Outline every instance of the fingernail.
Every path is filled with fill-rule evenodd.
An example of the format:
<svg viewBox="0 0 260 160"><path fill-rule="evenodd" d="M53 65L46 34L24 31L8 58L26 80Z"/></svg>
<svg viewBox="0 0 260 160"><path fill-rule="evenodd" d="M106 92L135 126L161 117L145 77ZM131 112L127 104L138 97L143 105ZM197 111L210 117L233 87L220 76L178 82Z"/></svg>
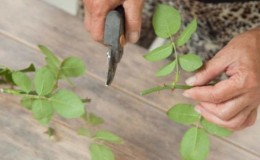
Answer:
<svg viewBox="0 0 260 160"><path fill-rule="evenodd" d="M193 86L194 85L196 80L196 76L193 76L189 78L184 82L188 85Z"/></svg>
<svg viewBox="0 0 260 160"><path fill-rule="evenodd" d="M130 43L136 43L138 41L139 37L139 32L130 32L127 34L127 38Z"/></svg>
<svg viewBox="0 0 260 160"><path fill-rule="evenodd" d="M183 92L183 96L187 98L190 98L191 97L187 92Z"/></svg>

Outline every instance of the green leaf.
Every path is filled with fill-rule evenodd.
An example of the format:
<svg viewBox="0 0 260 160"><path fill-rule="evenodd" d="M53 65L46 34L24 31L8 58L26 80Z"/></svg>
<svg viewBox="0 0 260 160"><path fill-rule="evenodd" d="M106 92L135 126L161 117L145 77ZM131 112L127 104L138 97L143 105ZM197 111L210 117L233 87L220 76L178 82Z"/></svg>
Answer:
<svg viewBox="0 0 260 160"><path fill-rule="evenodd" d="M165 76L170 74L174 69L176 65L176 61L175 60L171 62L162 68L158 71L156 72L156 76Z"/></svg>
<svg viewBox="0 0 260 160"><path fill-rule="evenodd" d="M106 131L98 131L95 136L96 139L104 140L109 142L116 143L122 143L122 139L116 135L110 132Z"/></svg>
<svg viewBox="0 0 260 160"><path fill-rule="evenodd" d="M55 57L55 54L46 47L42 45L38 45L38 46L40 50L46 57L45 56L47 63L48 61L48 65L55 66L58 68L61 62L60 61L56 55Z"/></svg>
<svg viewBox="0 0 260 160"><path fill-rule="evenodd" d="M38 95L46 95L52 92L52 90L53 90L56 83L56 79L54 75L47 67L43 67L43 68L37 70L35 76L34 82L36 91Z"/></svg>
<svg viewBox="0 0 260 160"><path fill-rule="evenodd" d="M67 77L77 77L83 75L85 72L86 68L83 60L77 57L71 57L67 58L62 62L61 67L60 73L63 75L65 75Z"/></svg>
<svg viewBox="0 0 260 160"><path fill-rule="evenodd" d="M191 124L195 122L198 122L200 117L200 114L196 112L193 106L194 105L188 104L176 104L167 112L167 116L172 120L179 123L186 124Z"/></svg>
<svg viewBox="0 0 260 160"><path fill-rule="evenodd" d="M8 69L7 69L5 73L5 78L6 82L11 83L9 84L14 84L14 82L12 78L12 71Z"/></svg>
<svg viewBox="0 0 260 160"><path fill-rule="evenodd" d="M34 65L33 64L29 64L31 65L26 68L21 70L18 71L23 72L34 72L36 70Z"/></svg>
<svg viewBox="0 0 260 160"><path fill-rule="evenodd" d="M91 133L89 129L85 128L79 128L77 131L78 134L82 136L84 136L91 137Z"/></svg>
<svg viewBox="0 0 260 160"><path fill-rule="evenodd" d="M206 159L207 155L208 155L210 142L209 143L209 138L207 134L204 130L193 127L194 128L190 128L184 135L181 142L180 147L180 151L181 155L184 160L202 160Z"/></svg>
<svg viewBox="0 0 260 160"><path fill-rule="evenodd" d="M89 150L90 148L91 160L115 160L115 157L112 151L110 150L112 149L110 149L104 145L100 144L91 144Z"/></svg>
<svg viewBox="0 0 260 160"><path fill-rule="evenodd" d="M32 81L25 73L21 72L16 72L12 73L12 78L14 82L17 86L21 88L21 90L26 91L24 92L29 93L32 89Z"/></svg>
<svg viewBox="0 0 260 160"><path fill-rule="evenodd" d="M7 69L5 68L0 68L0 76L3 75L5 75Z"/></svg>
<svg viewBox="0 0 260 160"><path fill-rule="evenodd" d="M53 109L50 101L43 99L36 99L38 100L34 100L32 108L33 117L38 120L41 124L45 125L49 123L52 117L53 113Z"/></svg>
<svg viewBox="0 0 260 160"><path fill-rule="evenodd" d="M81 115L85 113L84 106L84 104L78 96L74 93L70 91L64 90L60 90L51 97L50 100L51 100L55 111L61 116L65 118L77 118L81 116Z"/></svg>
<svg viewBox="0 0 260 160"><path fill-rule="evenodd" d="M194 20L190 23L188 25L181 34L176 41L176 45L178 46L182 46L183 45L190 39L192 35L197 29L197 23L196 19L192 19Z"/></svg>
<svg viewBox="0 0 260 160"><path fill-rule="evenodd" d="M203 64L202 60L201 59L198 55L192 54L191 53L189 54L183 55L179 57L179 61L180 65L182 68L184 70L188 72L192 72L200 68Z"/></svg>
<svg viewBox="0 0 260 160"><path fill-rule="evenodd" d="M31 110L33 105L33 103L35 99L28 97L27 98L26 96L22 98L21 101L22 106L23 106L29 110Z"/></svg>
<svg viewBox="0 0 260 160"><path fill-rule="evenodd" d="M224 128L212 123L207 121L207 120L203 118L201 122L202 125L205 130L210 133L217 136L224 137L228 136L232 134L232 132L227 129Z"/></svg>
<svg viewBox="0 0 260 160"><path fill-rule="evenodd" d="M171 55L171 54L173 50L172 44L170 43L168 44L162 45L162 46L155 49L151 51L145 55L144 56L145 60L146 58L147 60L152 62L161 60L166 58Z"/></svg>
<svg viewBox="0 0 260 160"><path fill-rule="evenodd" d="M104 121L101 117L99 117L92 113L90 113L88 119L88 121L87 122L93 125L99 125L105 122Z"/></svg>
<svg viewBox="0 0 260 160"><path fill-rule="evenodd" d="M56 78L58 75L59 70L61 63L61 62L55 54L46 47L42 45L38 45L38 46L41 51L45 56L45 59L47 63L47 66L52 72L55 76Z"/></svg>
<svg viewBox="0 0 260 160"><path fill-rule="evenodd" d="M154 30L157 36L163 38L167 38L171 36L177 32L180 28L181 24L181 17L179 12L174 8L170 6L162 4L158 5L153 16L152 22L153 24Z"/></svg>

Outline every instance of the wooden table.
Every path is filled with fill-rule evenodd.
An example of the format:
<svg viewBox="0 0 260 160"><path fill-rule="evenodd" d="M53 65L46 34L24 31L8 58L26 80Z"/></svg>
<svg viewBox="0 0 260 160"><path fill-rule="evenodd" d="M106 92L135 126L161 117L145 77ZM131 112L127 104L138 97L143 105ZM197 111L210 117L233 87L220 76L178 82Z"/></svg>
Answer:
<svg viewBox="0 0 260 160"><path fill-rule="evenodd" d="M0 63L8 66L12 68L19 68L26 67L31 61L38 65L43 65L43 57L36 48L37 44L43 44L49 47L56 52L60 58L72 55L78 56L85 60L88 69L87 73L84 77L75 80L76 87L75 91L81 95L90 97L93 101L86 107L91 111L105 119L105 124L101 126L101 129L106 129L116 133L124 139L125 144L112 146L118 160L176 160L180 159L178 148L182 135L187 128L171 121L166 117L165 113L171 105L180 102L186 102L191 100L182 98L180 90L174 94L170 92L150 95L145 97L139 96L139 91L161 83L168 79L154 78L153 74L161 65L160 63L152 64L144 60L142 57L146 50L134 45L127 45L125 49L125 54L118 68L116 77L111 87L104 86L107 67L106 63L106 48L91 40L90 36L85 32L83 24L80 20L38 0L21 0L17 1L1 0L0 9ZM88 139L78 136L73 129L81 121L67 121L55 119L53 123L61 140L57 142L52 142L44 132L46 128L41 126L32 118L31 113L19 106L19 99L12 96L1 94L0 101L0 154L1 160L82 160L90 159L87 147L89 143ZM257 124L252 127L242 131L234 133L231 137L223 139L214 137L211 137L211 150L208 160L260 160L260 119L258 118Z"/></svg>

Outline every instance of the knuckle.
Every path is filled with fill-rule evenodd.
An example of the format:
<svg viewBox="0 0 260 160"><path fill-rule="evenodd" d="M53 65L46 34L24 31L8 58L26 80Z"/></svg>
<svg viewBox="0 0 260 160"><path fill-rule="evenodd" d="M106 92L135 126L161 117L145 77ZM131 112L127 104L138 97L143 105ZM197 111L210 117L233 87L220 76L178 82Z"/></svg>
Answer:
<svg viewBox="0 0 260 160"><path fill-rule="evenodd" d="M229 111L228 113L225 109L221 108L220 108L217 113L217 117L224 121L226 121L230 120L230 116Z"/></svg>
<svg viewBox="0 0 260 160"><path fill-rule="evenodd" d="M222 102L222 95L217 92L212 92L208 95L210 96L210 100L214 103L218 103L217 104L221 102Z"/></svg>

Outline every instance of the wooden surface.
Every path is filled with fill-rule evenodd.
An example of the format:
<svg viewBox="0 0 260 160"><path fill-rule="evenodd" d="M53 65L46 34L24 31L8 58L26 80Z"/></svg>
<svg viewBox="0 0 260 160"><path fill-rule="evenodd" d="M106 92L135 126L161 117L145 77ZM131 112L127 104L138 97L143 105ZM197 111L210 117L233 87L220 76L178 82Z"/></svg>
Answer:
<svg viewBox="0 0 260 160"><path fill-rule="evenodd" d="M33 62L37 65L43 65L43 57L36 48L37 44L43 44L49 47L62 58L71 55L75 55L80 57L85 60L88 70L87 74L82 78L75 80L76 86L75 91L81 95L90 97L93 101L86 107L91 111L104 118L106 123L100 127L109 130L118 134L125 140L125 144L112 146L116 154L117 160L176 160L180 159L178 149L181 137L186 128L171 121L166 117L165 112L172 105L179 102L192 102L188 99L184 99L181 95L181 92L173 93L163 93L142 97L138 94L142 90L166 81L168 81L162 78L154 78L153 74L162 64L152 64L144 60L141 56L147 51L134 45L126 45L125 50L124 57L119 65L115 79L111 87L105 87L104 85L107 67L106 50L103 46L92 41L88 34L84 29L83 23L71 16L38 0L23 0L17 1L1 0L0 11L0 64L6 65L13 68L17 68L26 67L29 63ZM51 160L55 159L70 160L83 160L89 159L87 146L91 141L78 136L73 129L81 124L81 121L62 121L56 117L53 123L61 140L57 142L52 142L44 132L46 129L38 124L31 116L29 112L20 107L18 99L8 95L1 95L0 100L0 150L1 160ZM260 160L260 119L258 118L257 124L250 128L236 133L227 139L222 139L211 136L211 152L208 160L217 160L221 159L228 160Z"/></svg>

